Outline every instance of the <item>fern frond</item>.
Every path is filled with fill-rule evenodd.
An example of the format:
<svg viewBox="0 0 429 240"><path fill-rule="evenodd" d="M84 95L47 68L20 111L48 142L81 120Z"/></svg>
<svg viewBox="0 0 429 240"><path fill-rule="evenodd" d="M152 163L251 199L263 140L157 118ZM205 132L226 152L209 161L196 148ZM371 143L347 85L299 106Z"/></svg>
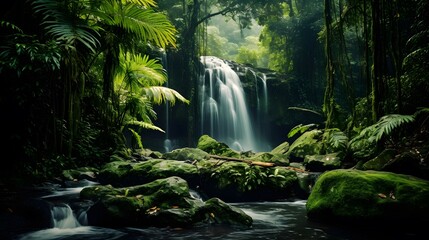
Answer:
<svg viewBox="0 0 429 240"><path fill-rule="evenodd" d="M132 125L141 127L147 129L155 130L163 132L165 132L165 131L158 127L150 123L134 120L132 120L125 123L128 125Z"/></svg>
<svg viewBox="0 0 429 240"><path fill-rule="evenodd" d="M421 114L422 113L429 113L429 108L419 108L419 110L414 113L414 116L417 116Z"/></svg>
<svg viewBox="0 0 429 240"><path fill-rule="evenodd" d="M376 125L375 136L375 141L378 142L383 136L391 134L393 130L404 124L409 123L414 121L414 117L415 116L411 115L391 114L390 115L386 115L380 118L380 120L374 125Z"/></svg>
<svg viewBox="0 0 429 240"><path fill-rule="evenodd" d="M141 136L135 131L131 128L128 128L131 132L136 140L137 143L140 149L143 149L142 141L141 140Z"/></svg>
<svg viewBox="0 0 429 240"><path fill-rule="evenodd" d="M301 133L301 134L305 132L311 128L317 126L317 124L310 124L302 125L304 124L300 124L292 128L289 132L287 136L289 137L287 138L290 138L294 136L295 134L300 133Z"/></svg>
<svg viewBox="0 0 429 240"><path fill-rule="evenodd" d="M344 132L337 130L333 130L335 131L331 131L328 142L334 149L340 149L338 148L345 149L347 148L348 140L349 140L347 136Z"/></svg>

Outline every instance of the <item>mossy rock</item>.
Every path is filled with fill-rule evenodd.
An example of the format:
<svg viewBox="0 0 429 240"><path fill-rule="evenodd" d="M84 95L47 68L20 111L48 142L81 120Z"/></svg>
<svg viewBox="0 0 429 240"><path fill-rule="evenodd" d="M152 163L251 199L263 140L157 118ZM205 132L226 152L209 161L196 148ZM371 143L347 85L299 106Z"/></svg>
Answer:
<svg viewBox="0 0 429 240"><path fill-rule="evenodd" d="M370 160L363 164L363 170L383 170L386 164L394 158L396 154L396 151L392 149L385 149L376 157Z"/></svg>
<svg viewBox="0 0 429 240"><path fill-rule="evenodd" d="M188 161L186 160L192 161L196 160L198 161L206 159L209 159L209 154L206 152L200 149L196 148L182 148L180 149L176 149L168 153L165 153L163 156L164 159L178 160L183 161Z"/></svg>
<svg viewBox="0 0 429 240"><path fill-rule="evenodd" d="M322 148L322 144L320 141L320 139L322 135L322 131L316 129L304 133L293 142L288 151L286 154L292 162L293 161L303 161L306 155L316 155L320 154Z"/></svg>
<svg viewBox="0 0 429 240"><path fill-rule="evenodd" d="M97 203L88 210L88 220L90 225L105 226L126 226L147 225L147 214L151 214L155 211L175 207L188 208L193 207L192 202L186 199L191 197L188 186L186 181L177 177L162 178L146 184L125 188L114 188L110 186L96 186L84 188L80 194L81 199L93 201Z"/></svg>
<svg viewBox="0 0 429 240"><path fill-rule="evenodd" d="M240 153L231 149L227 144L219 142L207 135L202 135L199 139L198 141L197 148L202 150L210 154L222 156L239 158L240 157Z"/></svg>
<svg viewBox="0 0 429 240"><path fill-rule="evenodd" d="M62 175L63 179L71 181L78 180L82 180L84 179L93 181L96 180L97 175L99 170L95 168L91 167L80 167L82 168L73 169L63 170Z"/></svg>
<svg viewBox="0 0 429 240"><path fill-rule="evenodd" d="M123 177L132 167L133 163L129 161L116 161L105 164L102 168L99 173L98 178L100 182L100 183L104 184L111 183L119 183L121 182Z"/></svg>
<svg viewBox="0 0 429 240"><path fill-rule="evenodd" d="M211 198L205 202L205 205L197 209L197 213L199 221L211 223L213 222L219 224L223 224L239 226L244 226L248 227L252 226L253 219L245 213L240 209L226 203L218 198Z"/></svg>
<svg viewBox="0 0 429 240"><path fill-rule="evenodd" d="M324 221L363 223L384 223L391 224L400 223L402 224L413 223L426 219L429 213L429 182L409 175L397 174L388 172L372 171L350 170L339 169L326 172L319 177L314 186L307 202L307 214L310 219L316 219Z"/></svg>
<svg viewBox="0 0 429 240"><path fill-rule="evenodd" d="M196 224L207 223L216 223L245 226L250 226L252 223L252 218L240 210L221 201L210 200L206 202L192 197L189 191L189 187L186 181L178 177L169 177L141 185L124 188L114 188L111 186L96 186L84 188L80 195L81 199L94 201L95 203L87 212L89 225L108 227L143 227L147 226L166 227L191 227ZM216 216L216 222L211 222L207 221L207 216L210 217Z"/></svg>
<svg viewBox="0 0 429 240"><path fill-rule="evenodd" d="M320 155L306 155L304 160L304 164L306 168L306 170L316 172L322 172L328 170L338 169L341 168L341 164L343 159L343 154L339 153L330 153L332 154Z"/></svg>

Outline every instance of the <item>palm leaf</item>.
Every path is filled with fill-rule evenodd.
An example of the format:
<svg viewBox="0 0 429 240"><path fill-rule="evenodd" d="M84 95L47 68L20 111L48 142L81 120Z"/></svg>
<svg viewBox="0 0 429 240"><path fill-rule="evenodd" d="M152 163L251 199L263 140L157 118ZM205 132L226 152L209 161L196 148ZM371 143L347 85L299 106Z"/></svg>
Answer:
<svg viewBox="0 0 429 240"><path fill-rule="evenodd" d="M181 95L181 94L174 90L166 87L160 86L151 86L153 87L149 87L143 88L141 93L142 95L147 97L152 100L155 104L160 104L164 102L168 102L172 105L174 105L176 101L176 99L180 100L180 101L188 104L190 102L185 98Z"/></svg>
<svg viewBox="0 0 429 240"><path fill-rule="evenodd" d="M127 33L135 36L145 42L151 42L160 47L164 48L168 45L175 46L175 38L176 30L164 14L156 12L151 8L142 8L141 6L134 3L136 1L130 1L124 4L113 0L108 1L103 1L98 11L93 14L103 21L103 23L116 29L118 28L122 29Z"/></svg>
<svg viewBox="0 0 429 240"><path fill-rule="evenodd" d="M302 125L304 124L300 124L292 128L289 132L287 136L289 137L287 138L290 138L294 136L295 134L300 133L301 133L301 134L305 132L311 128L317 126L317 124L310 124Z"/></svg>
<svg viewBox="0 0 429 240"><path fill-rule="evenodd" d="M49 35L58 41L74 47L78 43L83 44L86 48L92 52L95 52L96 47L100 44L96 36L97 32L92 29L84 20L79 18L83 7L79 5L79 1L74 1L69 4L69 1L43 0L35 0L33 3L34 12L43 16L42 24Z"/></svg>

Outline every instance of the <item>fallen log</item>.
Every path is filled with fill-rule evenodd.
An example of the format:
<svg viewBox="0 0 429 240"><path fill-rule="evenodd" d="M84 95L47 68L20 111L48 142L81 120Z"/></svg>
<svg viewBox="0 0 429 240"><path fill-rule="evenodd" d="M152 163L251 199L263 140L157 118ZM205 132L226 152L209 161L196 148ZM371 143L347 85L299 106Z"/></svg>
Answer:
<svg viewBox="0 0 429 240"><path fill-rule="evenodd" d="M209 155L210 158L218 159L219 160L232 161L243 162L251 165L255 165L265 167L272 167L276 165L273 163L257 161L255 161L248 159L244 159L229 157L222 156L216 155Z"/></svg>

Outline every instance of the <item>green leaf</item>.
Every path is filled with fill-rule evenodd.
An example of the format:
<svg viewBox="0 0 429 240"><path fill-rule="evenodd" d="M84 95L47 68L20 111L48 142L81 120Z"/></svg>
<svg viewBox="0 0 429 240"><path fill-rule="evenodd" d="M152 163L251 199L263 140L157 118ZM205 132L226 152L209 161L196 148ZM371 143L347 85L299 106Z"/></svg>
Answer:
<svg viewBox="0 0 429 240"><path fill-rule="evenodd" d="M303 133L313 127L317 126L317 124L308 124L304 125L300 124L292 128L289 132L287 136L289 137L287 138L290 138L294 136L295 134L300 133L302 134Z"/></svg>

